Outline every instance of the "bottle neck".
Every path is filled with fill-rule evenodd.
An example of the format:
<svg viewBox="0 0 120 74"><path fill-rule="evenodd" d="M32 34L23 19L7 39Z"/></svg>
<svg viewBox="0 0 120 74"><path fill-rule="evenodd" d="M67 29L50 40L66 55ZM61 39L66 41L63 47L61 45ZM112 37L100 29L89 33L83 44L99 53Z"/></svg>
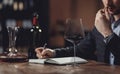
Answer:
<svg viewBox="0 0 120 74"><path fill-rule="evenodd" d="M33 22L33 26L37 26L38 24L38 19L35 17L33 17L32 24Z"/></svg>

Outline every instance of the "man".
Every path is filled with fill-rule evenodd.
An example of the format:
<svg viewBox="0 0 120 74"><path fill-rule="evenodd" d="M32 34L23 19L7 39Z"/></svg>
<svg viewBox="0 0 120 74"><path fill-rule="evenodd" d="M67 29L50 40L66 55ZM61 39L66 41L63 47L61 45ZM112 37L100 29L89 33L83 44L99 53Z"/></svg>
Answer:
<svg viewBox="0 0 120 74"><path fill-rule="evenodd" d="M104 7L104 8L99 10L96 15L95 22L95 27L81 42L77 44L76 49L76 55L85 59L89 59L96 60L102 62L110 63L110 59L114 57L114 64L119 65L120 65L120 0L102 0ZM43 50L42 46L41 48L36 48L35 51L38 58L42 58L55 57L72 56L73 56L73 47L62 48L54 49L55 50L50 49L46 48L48 49ZM113 55L112 57L110 56Z"/></svg>

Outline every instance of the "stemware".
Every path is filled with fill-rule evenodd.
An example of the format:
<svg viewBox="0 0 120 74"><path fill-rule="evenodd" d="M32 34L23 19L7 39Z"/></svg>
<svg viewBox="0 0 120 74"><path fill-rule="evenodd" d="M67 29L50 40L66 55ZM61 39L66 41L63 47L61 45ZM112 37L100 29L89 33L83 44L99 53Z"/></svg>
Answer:
<svg viewBox="0 0 120 74"><path fill-rule="evenodd" d="M80 40L84 38L85 35L84 32L82 20L81 18L77 19L75 19L67 18L66 20L66 24L64 37L66 40L73 44L73 49L74 51L73 56L74 54L73 63L74 61L73 65L75 66L76 64L75 60L76 54L76 44L80 42Z"/></svg>

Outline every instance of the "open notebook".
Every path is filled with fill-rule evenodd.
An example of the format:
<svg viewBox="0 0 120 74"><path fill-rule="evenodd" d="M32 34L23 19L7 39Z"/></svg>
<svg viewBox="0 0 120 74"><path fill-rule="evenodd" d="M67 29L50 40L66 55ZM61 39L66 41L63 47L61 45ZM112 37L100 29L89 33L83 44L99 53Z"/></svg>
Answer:
<svg viewBox="0 0 120 74"><path fill-rule="evenodd" d="M41 59L29 59L29 63L35 63L46 64L44 63L51 64L56 64L61 65L70 64L74 63L74 57L63 57L59 58L55 58ZM75 57L75 62L78 63L87 63L88 61L79 57Z"/></svg>

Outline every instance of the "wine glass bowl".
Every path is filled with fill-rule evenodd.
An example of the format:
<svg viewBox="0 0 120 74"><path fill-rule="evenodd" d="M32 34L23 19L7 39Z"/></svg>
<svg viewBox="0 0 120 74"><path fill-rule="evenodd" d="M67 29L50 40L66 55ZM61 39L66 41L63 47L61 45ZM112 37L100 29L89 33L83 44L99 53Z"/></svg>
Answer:
<svg viewBox="0 0 120 74"><path fill-rule="evenodd" d="M82 39L83 39L85 35L84 32L82 20L81 18L79 19L75 19L67 18L66 20L66 24L64 37L66 40L72 43L77 43Z"/></svg>

